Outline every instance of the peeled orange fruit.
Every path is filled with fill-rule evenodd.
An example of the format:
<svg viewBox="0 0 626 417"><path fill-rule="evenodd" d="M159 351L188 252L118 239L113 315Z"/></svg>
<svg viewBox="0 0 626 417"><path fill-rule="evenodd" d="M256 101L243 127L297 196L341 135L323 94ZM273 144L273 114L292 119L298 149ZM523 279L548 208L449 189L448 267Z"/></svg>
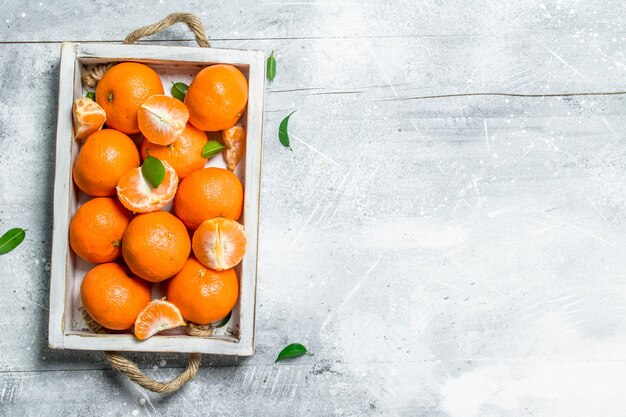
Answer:
<svg viewBox="0 0 626 417"><path fill-rule="evenodd" d="M139 109L137 115L139 129L146 139L153 143L160 145L167 145L176 141L182 134L189 118L189 113L186 107L180 100L164 95L153 95L144 102Z"/></svg>
<svg viewBox="0 0 626 417"><path fill-rule="evenodd" d="M142 173L141 167L134 168L124 175L119 181L117 187L117 195L121 203L129 210L136 213L146 213L160 210L173 200L177 190L178 184L178 177L173 167L165 161L162 161L165 171L165 175L160 185L155 188L146 180Z"/></svg>
<svg viewBox="0 0 626 417"><path fill-rule="evenodd" d="M106 120L106 114L103 108L94 101L86 97L81 97L74 101L72 109L74 131L76 139L83 139L102 128Z"/></svg>
<svg viewBox="0 0 626 417"><path fill-rule="evenodd" d="M134 329L135 335L139 340L144 340L161 331L174 328L181 326L185 326L186 324L179 309L173 303L163 300L156 299L150 302L138 315L135 321Z"/></svg>
<svg viewBox="0 0 626 417"><path fill-rule="evenodd" d="M203 265L214 270L220 271L231 268L240 263L246 253L247 241L243 226L234 220L223 218L214 218L203 222L194 233L192 240L192 248L195 256Z"/></svg>
<svg viewBox="0 0 626 417"><path fill-rule="evenodd" d="M246 131L244 127L237 125L222 131L222 140L226 148L225 151L224 158L230 171L234 171L238 163L244 154L246 141Z"/></svg>

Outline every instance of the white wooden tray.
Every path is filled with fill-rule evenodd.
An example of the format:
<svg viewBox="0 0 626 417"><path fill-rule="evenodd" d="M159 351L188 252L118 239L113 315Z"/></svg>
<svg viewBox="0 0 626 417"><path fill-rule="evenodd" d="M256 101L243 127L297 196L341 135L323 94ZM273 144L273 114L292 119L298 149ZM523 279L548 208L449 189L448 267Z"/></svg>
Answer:
<svg viewBox="0 0 626 417"><path fill-rule="evenodd" d="M259 211L264 94L265 86L265 53L261 51L231 50L208 48L186 47L62 43L61 53L54 194L54 214L49 317L49 347L62 349L174 352L198 352L202 353L246 356L254 354L254 337ZM246 152L235 172L244 184L244 208L241 221L245 228L248 240L247 252L237 271L240 281L240 296L227 325L216 330L211 337L188 336L180 330L154 336L145 341L139 341L131 333L109 334L95 334L89 331L82 318L80 295L80 285L84 275L93 265L82 260L73 253L68 244L68 231L69 221L80 205L88 199L73 184L71 172L80 146L73 138L71 109L73 100L86 94L81 84L81 75L85 65L123 61L134 61L149 65L160 74L166 94L170 94L172 82L190 83L195 73L212 63L228 63L237 66L248 79L249 89L247 109L240 122L247 128ZM226 166L220 155L210 159L207 166ZM152 292L155 298L160 296L158 287Z"/></svg>

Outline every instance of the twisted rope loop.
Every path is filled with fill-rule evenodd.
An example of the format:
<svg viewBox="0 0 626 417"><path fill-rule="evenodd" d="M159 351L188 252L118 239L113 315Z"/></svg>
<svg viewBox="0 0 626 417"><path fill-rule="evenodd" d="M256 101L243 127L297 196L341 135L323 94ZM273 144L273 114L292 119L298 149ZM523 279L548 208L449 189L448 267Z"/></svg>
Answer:
<svg viewBox="0 0 626 417"><path fill-rule="evenodd" d="M211 47L206 34L205 29L200 19L195 15L188 13L174 13L169 15L161 21L137 29L129 34L123 41L124 44L132 44L145 37L153 35L177 23L185 23L194 35L198 46L203 47ZM109 68L116 63L106 63L104 64L98 64L87 67L81 76L83 85L88 87L95 88L98 82Z"/></svg>

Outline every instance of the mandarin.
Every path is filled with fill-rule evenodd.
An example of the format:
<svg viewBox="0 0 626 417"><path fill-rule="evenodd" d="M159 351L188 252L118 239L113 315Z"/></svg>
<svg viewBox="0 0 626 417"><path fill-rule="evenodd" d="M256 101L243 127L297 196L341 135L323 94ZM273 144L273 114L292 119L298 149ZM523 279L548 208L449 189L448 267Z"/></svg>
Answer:
<svg viewBox="0 0 626 417"><path fill-rule="evenodd" d="M129 224L122 239L122 254L126 263L133 273L142 278L152 282L162 281L176 274L183 266L190 253L191 247L189 235L183 223L170 213L163 211L137 215Z"/></svg>
<svg viewBox="0 0 626 417"><path fill-rule="evenodd" d="M144 340L161 331L170 329L186 325L186 324L179 309L173 303L163 300L156 299L150 302L137 316L134 326L134 332L136 337L140 340Z"/></svg>
<svg viewBox="0 0 626 417"><path fill-rule="evenodd" d="M116 263L104 263L93 268L86 274L81 284L81 300L86 311L96 322L106 328L113 330L125 330L132 327L139 312L151 301L151 291L146 283L138 279L131 277L123 267Z"/></svg>
<svg viewBox="0 0 626 417"><path fill-rule="evenodd" d="M160 77L155 71L146 65L132 62L126 62L115 65L107 70L98 83L96 89L96 101L106 112L108 126L128 134L139 133L139 128L137 114L142 104L150 97L156 94L163 94L164 92Z"/></svg>
<svg viewBox="0 0 626 417"><path fill-rule="evenodd" d="M121 177L133 168L139 166L140 160L137 148L133 141L125 134L112 129L102 129L89 136L85 141L79 152L73 168L73 177L74 181L81 191L91 196L102 197L114 195L116 191L116 186Z"/></svg>
<svg viewBox="0 0 626 417"><path fill-rule="evenodd" d="M189 111L189 121L200 130L209 131L217 131L227 129L235 125L245 109L248 97L248 84L246 79L239 69L232 65L219 64L207 67L197 73L187 91L184 102Z"/></svg>
<svg viewBox="0 0 626 417"><path fill-rule="evenodd" d="M106 114L103 108L94 101L86 97L82 97L75 100L73 104L72 109L74 132L76 139L83 139L102 128L106 120Z"/></svg>
<svg viewBox="0 0 626 417"><path fill-rule="evenodd" d="M135 168L126 173L119 181L116 188L118 197L121 203L129 210L135 213L146 213L160 210L172 201L175 195L178 185L178 177L173 167L167 161L162 161L164 169L164 176L162 182L155 189L145 178L140 167Z"/></svg>
<svg viewBox="0 0 626 417"><path fill-rule="evenodd" d="M124 208L119 202L111 198L101 197L90 200L81 206L70 221L69 232L69 242L74 252L84 260L94 263L101 263L113 261L121 255L121 242L124 232L132 217L131 213Z"/></svg>
<svg viewBox="0 0 626 417"><path fill-rule="evenodd" d="M247 244L247 240L243 226L236 221L224 218L214 218L203 222L194 232L192 240L192 249L195 256L202 264L210 268L218 271L232 268L241 262L246 252Z"/></svg>
<svg viewBox="0 0 626 417"><path fill-rule="evenodd" d="M241 215L243 204L243 187L238 177L227 169L212 167L196 171L181 181L174 199L174 211L187 227L194 230L204 221L216 217L223 217L237 220Z"/></svg>
<svg viewBox="0 0 626 417"><path fill-rule="evenodd" d="M198 324L208 324L222 319L232 310L236 303L239 295L239 285L236 273L233 269L221 271L215 271L205 267L192 256L186 262L181 271L168 282L167 289L167 299L177 306L185 319Z"/></svg>
<svg viewBox="0 0 626 417"><path fill-rule="evenodd" d="M153 95L142 104L137 114L139 128L144 137L153 143L160 145L168 145L178 140L186 126L189 116L189 112L183 103L175 98L163 95Z"/></svg>
<svg viewBox="0 0 626 417"><path fill-rule="evenodd" d="M169 145L163 146L152 143L144 138L142 143L140 153L143 160L147 157L147 151L152 156L170 164L175 169L179 179L183 179L193 172L203 168L207 160L206 158L202 157L202 150L207 140L206 134L188 123L179 139Z"/></svg>

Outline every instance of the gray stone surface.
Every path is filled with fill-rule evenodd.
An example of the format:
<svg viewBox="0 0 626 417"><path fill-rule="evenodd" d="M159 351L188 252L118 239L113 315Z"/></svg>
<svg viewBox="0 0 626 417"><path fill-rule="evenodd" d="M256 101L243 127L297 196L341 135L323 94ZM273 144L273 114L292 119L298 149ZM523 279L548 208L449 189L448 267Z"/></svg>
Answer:
<svg viewBox="0 0 626 417"><path fill-rule="evenodd" d="M626 256L626 184L625 95L529 97L475 95L486 92L533 94L621 91L626 84L625 5L619 1L517 2L412 1L236 2L64 2L4 2L0 31L0 228L27 227L27 240L14 252L0 257L0 416L110 416L303 415L471 417L476 416L623 416L626 403L622 388L626 382ZM119 41L135 27L156 21L175 10L200 14L216 46L277 51L277 78L267 88L266 102L256 342L258 354L248 359L205 357L197 379L167 399L146 392L111 370L100 353L51 351L46 345L56 105L60 41ZM134 355L141 367L163 380L179 372L186 359L175 355ZM316 355L274 365L273 360L283 345L296 341L306 344ZM290 123L294 153L282 149L275 135L280 119L296 108ZM184 26L173 27L154 38L165 43L192 44ZM424 96L469 92L470 96L418 99Z"/></svg>

